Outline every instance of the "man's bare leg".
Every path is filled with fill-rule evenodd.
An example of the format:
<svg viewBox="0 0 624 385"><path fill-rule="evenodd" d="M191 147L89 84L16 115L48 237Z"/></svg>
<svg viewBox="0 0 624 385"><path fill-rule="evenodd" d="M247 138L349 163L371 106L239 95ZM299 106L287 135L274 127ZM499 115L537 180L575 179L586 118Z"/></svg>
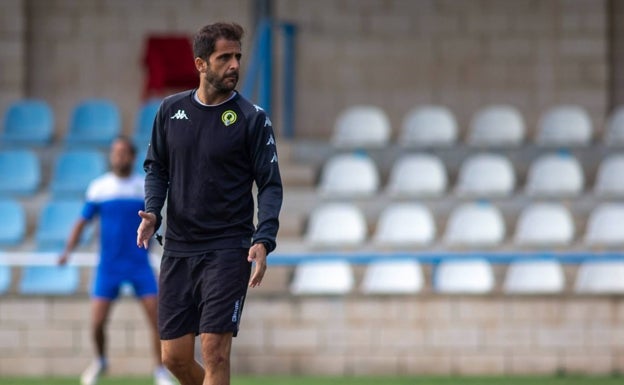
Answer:
<svg viewBox="0 0 624 385"><path fill-rule="evenodd" d="M162 352L162 361L169 371L177 378L181 385L202 385L204 382L204 370L200 364L194 359L194 334L188 334L182 337L170 340L161 340Z"/></svg>
<svg viewBox="0 0 624 385"><path fill-rule="evenodd" d="M230 385L230 358L232 339L232 333L215 334L213 333L201 333L202 354L205 370L205 376L203 385Z"/></svg>

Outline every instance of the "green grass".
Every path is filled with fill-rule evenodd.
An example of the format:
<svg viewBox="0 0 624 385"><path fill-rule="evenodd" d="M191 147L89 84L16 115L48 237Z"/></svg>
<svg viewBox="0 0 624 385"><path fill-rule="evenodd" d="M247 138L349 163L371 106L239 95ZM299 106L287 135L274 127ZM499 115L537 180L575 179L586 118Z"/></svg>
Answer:
<svg viewBox="0 0 624 385"><path fill-rule="evenodd" d="M332 377L285 377L281 376L245 377L238 376L232 379L232 385L615 385L624 383L621 377L580 377L570 376L548 377L348 377L344 378ZM78 378L54 378L50 379L36 378L0 378L0 385L78 385ZM153 385L152 378L120 378L110 377L102 379L98 385Z"/></svg>

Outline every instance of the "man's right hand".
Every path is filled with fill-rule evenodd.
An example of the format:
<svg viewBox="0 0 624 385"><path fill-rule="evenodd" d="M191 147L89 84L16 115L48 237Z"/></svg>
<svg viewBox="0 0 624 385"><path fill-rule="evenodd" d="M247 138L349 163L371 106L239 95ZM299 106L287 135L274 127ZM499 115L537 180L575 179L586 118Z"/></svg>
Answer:
<svg viewBox="0 0 624 385"><path fill-rule="evenodd" d="M66 264L69 258L68 258L69 256L67 252L63 252L59 257L58 262L57 260L58 265L62 266Z"/></svg>
<svg viewBox="0 0 624 385"><path fill-rule="evenodd" d="M137 231L137 246L147 249L149 245L150 238L154 235L155 231L155 227L157 219L155 213L148 213L141 210L137 213L142 219Z"/></svg>

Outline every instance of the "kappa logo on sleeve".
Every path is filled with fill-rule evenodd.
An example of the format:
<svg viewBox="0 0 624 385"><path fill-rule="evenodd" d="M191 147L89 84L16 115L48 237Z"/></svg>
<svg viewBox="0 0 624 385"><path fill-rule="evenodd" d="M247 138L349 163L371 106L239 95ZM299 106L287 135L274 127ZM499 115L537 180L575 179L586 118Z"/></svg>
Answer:
<svg viewBox="0 0 624 385"><path fill-rule="evenodd" d="M278 160L276 152L274 152L273 156L270 162L271 163L276 163Z"/></svg>
<svg viewBox="0 0 624 385"><path fill-rule="evenodd" d="M275 145L275 141L273 136L274 135L270 134L269 138L266 144L267 146L270 145Z"/></svg>
<svg viewBox="0 0 624 385"><path fill-rule="evenodd" d="M265 119L264 127L271 126L272 126L272 123L268 116Z"/></svg>
<svg viewBox="0 0 624 385"><path fill-rule="evenodd" d="M175 119L179 120L184 119L188 120L188 118L184 110L180 109L174 114L174 115L169 118L171 119Z"/></svg>

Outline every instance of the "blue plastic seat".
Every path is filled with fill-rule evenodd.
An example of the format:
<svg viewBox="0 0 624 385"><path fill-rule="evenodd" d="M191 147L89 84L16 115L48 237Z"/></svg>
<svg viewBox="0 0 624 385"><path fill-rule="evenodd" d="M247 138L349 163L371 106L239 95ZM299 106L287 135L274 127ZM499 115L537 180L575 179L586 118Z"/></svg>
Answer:
<svg viewBox="0 0 624 385"><path fill-rule="evenodd" d="M80 272L77 266L68 265L64 266L27 266L23 268L18 290L20 294L35 295L68 295L76 293L79 287L80 281Z"/></svg>
<svg viewBox="0 0 624 385"><path fill-rule="evenodd" d="M44 206L40 215L35 232L35 242L38 250L43 251L59 251L63 249L74 225L81 215L83 204L81 200L70 200L60 201L48 201ZM85 244L91 241L93 237L93 227L88 225L82 235L81 244Z"/></svg>
<svg viewBox="0 0 624 385"><path fill-rule="evenodd" d="M143 104L140 108L136 119L133 136L133 140L136 146L140 148L143 147L149 143L151 137L154 120L155 118L161 103L161 99L150 99Z"/></svg>
<svg viewBox="0 0 624 385"><path fill-rule="evenodd" d="M4 294L5 293L10 289L12 280L12 275L11 266L10 266L6 264L1 260L0 261L0 294Z"/></svg>
<svg viewBox="0 0 624 385"><path fill-rule="evenodd" d="M22 196L34 194L39 187L41 180L41 169L39 160L37 156L33 151L24 149L25 150L8 150L0 152L0 194L9 195L18 195Z"/></svg>
<svg viewBox="0 0 624 385"><path fill-rule="evenodd" d="M109 146L116 137L119 136L121 129L121 120L119 110L116 104L110 100L100 99L90 99L84 101L76 106L73 110L68 131L65 137L65 143L71 146L78 145L85 145L105 147Z"/></svg>
<svg viewBox="0 0 624 385"><path fill-rule="evenodd" d="M143 167L147 151L146 147L145 149L141 149L137 152L136 157L134 164L134 171L140 175L145 175L145 171Z"/></svg>
<svg viewBox="0 0 624 385"><path fill-rule="evenodd" d="M60 154L56 160L54 167L50 188L52 193L55 197L63 197L82 198L90 182L107 171L107 163L106 158L100 151L95 150L69 151Z"/></svg>
<svg viewBox="0 0 624 385"><path fill-rule="evenodd" d="M25 239L27 224L25 210L19 202L11 199L2 199L0 202L0 246L15 246L21 243Z"/></svg>
<svg viewBox="0 0 624 385"><path fill-rule="evenodd" d="M45 101L32 99L25 99L11 104L7 110L4 117L3 130L0 142L6 145L43 146L52 143L54 125L54 118L52 110Z"/></svg>

